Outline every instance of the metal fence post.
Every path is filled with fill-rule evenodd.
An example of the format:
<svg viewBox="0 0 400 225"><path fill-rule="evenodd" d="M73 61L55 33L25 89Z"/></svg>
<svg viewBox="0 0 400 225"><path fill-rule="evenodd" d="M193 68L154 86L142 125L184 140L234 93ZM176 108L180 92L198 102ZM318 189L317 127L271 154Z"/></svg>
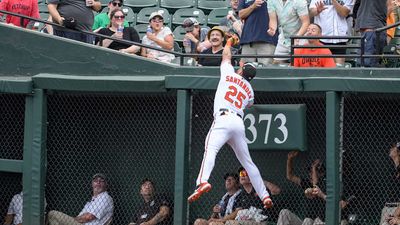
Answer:
<svg viewBox="0 0 400 225"><path fill-rule="evenodd" d="M326 174L327 178L326 183L326 190L327 194L326 201L326 209L325 213L326 217L326 225L338 225L340 222L340 209L339 205L340 189L340 179L339 175L340 157L339 145L340 139L340 94L336 92L327 92L326 95L326 170L327 168Z"/></svg>
<svg viewBox="0 0 400 225"><path fill-rule="evenodd" d="M175 183L174 206L174 225L178 225L187 224L187 214L188 208L186 195L187 191L189 168L188 169L189 157L189 149L190 127L190 122L191 108L190 95L189 91L185 90L177 90L177 103L176 136L176 144L175 177Z"/></svg>
<svg viewBox="0 0 400 225"><path fill-rule="evenodd" d="M35 89L33 94L26 97L25 114L24 140L23 167L23 223L31 225L40 225L44 224L44 202L45 166L46 156L45 152L46 144L46 123L47 119L46 108L46 97L43 90L39 89Z"/></svg>

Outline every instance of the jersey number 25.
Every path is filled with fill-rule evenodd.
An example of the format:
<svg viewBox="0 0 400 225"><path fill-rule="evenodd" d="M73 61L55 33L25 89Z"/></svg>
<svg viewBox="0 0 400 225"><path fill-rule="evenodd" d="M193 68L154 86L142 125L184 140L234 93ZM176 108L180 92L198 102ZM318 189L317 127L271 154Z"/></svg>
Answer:
<svg viewBox="0 0 400 225"><path fill-rule="evenodd" d="M232 85L230 86L229 87L229 91L226 92L225 96L225 100L226 100L234 105L236 108L241 109L243 104L243 100L247 98L246 97L242 92L238 91L236 87Z"/></svg>

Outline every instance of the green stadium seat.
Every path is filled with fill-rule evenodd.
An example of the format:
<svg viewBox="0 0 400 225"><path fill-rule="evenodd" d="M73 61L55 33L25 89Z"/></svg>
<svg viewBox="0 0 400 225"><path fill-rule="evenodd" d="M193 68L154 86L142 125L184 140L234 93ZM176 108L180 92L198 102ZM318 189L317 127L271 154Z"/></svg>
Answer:
<svg viewBox="0 0 400 225"><path fill-rule="evenodd" d="M40 18L43 20L47 20L49 16L49 13L47 12L41 12L40 14Z"/></svg>
<svg viewBox="0 0 400 225"><path fill-rule="evenodd" d="M158 0L124 0L124 5L136 8L151 7L158 6Z"/></svg>
<svg viewBox="0 0 400 225"><path fill-rule="evenodd" d="M38 4L39 12L40 13L48 13L49 12L48 9L47 4L40 4L39 6Z"/></svg>
<svg viewBox="0 0 400 225"><path fill-rule="evenodd" d="M395 45L400 45L400 37L395 37L390 40L390 44Z"/></svg>
<svg viewBox="0 0 400 225"><path fill-rule="evenodd" d="M202 25L204 25L207 23L207 19L204 13L201 9L195 8L184 8L176 11L173 15L172 20L172 24L175 25L182 25L184 20L187 18L192 17L196 18L198 22Z"/></svg>
<svg viewBox="0 0 400 225"><path fill-rule="evenodd" d="M134 26L134 29L138 32L140 39L141 41L142 39L146 34L147 28L148 28L148 24L138 24Z"/></svg>
<svg viewBox="0 0 400 225"><path fill-rule="evenodd" d="M222 8L226 8L230 7L230 0L198 0L197 7L201 9L209 10Z"/></svg>
<svg viewBox="0 0 400 225"><path fill-rule="evenodd" d="M184 8L188 8L195 7L196 3L195 0L161 0L160 3L160 7L166 8L171 12L173 12L177 10L178 9Z"/></svg>
<svg viewBox="0 0 400 225"><path fill-rule="evenodd" d="M158 7L152 7L148 8L144 8L138 12L137 17L136 23L144 23L148 24L149 22L148 18L152 12L158 11L160 12L161 10L164 18L164 24L168 25L169 27L171 24L171 17L167 9Z"/></svg>
<svg viewBox="0 0 400 225"><path fill-rule="evenodd" d="M215 9L210 12L208 16L208 20L207 23L209 26L212 25L219 25L222 19L226 17L229 11L229 9L227 8L223 8L219 9Z"/></svg>
<svg viewBox="0 0 400 225"><path fill-rule="evenodd" d="M174 50L175 52L179 52L182 53L182 49L177 41L174 41Z"/></svg>
<svg viewBox="0 0 400 225"><path fill-rule="evenodd" d="M173 32L174 38L174 40L180 44L181 45L182 45L183 39L186 33L185 29L181 26L179 26L175 28Z"/></svg>
<svg viewBox="0 0 400 225"><path fill-rule="evenodd" d="M135 24L136 24L136 16L132 9L133 8L127 7L124 6L122 9L125 15L125 22L126 20L129 24L131 26Z"/></svg>

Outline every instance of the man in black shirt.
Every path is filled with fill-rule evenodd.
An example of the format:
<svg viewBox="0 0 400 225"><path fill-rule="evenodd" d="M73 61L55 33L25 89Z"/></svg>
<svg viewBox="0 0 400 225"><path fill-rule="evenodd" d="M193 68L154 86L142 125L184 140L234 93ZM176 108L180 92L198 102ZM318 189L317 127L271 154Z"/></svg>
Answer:
<svg viewBox="0 0 400 225"><path fill-rule="evenodd" d="M170 219L170 204L166 200L161 197L155 195L155 189L153 181L147 178L142 181L140 190L140 194L142 195L144 201L143 204L135 214L133 220L134 222L130 223L130 225L148 225L152 224L163 225L168 225L171 223Z"/></svg>

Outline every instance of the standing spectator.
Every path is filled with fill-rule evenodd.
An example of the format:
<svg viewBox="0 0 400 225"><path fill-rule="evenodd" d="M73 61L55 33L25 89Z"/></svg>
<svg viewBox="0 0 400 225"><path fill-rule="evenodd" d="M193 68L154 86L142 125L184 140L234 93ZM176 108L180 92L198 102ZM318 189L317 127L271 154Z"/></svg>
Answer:
<svg viewBox="0 0 400 225"><path fill-rule="evenodd" d="M199 65L206 66L218 66L220 65L222 60L223 44L224 39L225 35L223 30L217 26L215 26L208 32L207 37L211 44L211 48L209 48L201 52L201 54L208 54L221 55L221 57L215 58L201 57L200 55L198 62Z"/></svg>
<svg viewBox="0 0 400 225"><path fill-rule="evenodd" d="M113 0L108 3L108 12L101 13L95 16L94 21L92 28L93 31L97 31L100 28L106 28L110 23L111 16L111 12L117 9L121 9L123 5L123 0ZM124 21L124 27L129 27L129 25L127 21Z"/></svg>
<svg viewBox="0 0 400 225"><path fill-rule="evenodd" d="M336 67L336 65L333 58L318 58L320 57L306 58L298 57L294 59L294 66L297 67ZM295 55L332 55L331 51L327 48L302 48L298 49L295 49ZM305 36L321 36L321 28L318 24L311 23L308 27ZM324 45L318 40L320 39L309 39L309 44L311 45L320 46Z"/></svg>
<svg viewBox="0 0 400 225"><path fill-rule="evenodd" d="M38 19L40 19L40 16L38 6L38 1L36 0L2 0L0 3L0 10L2 10L20 14ZM35 21L31 21L26 19L24 19L22 25L21 24L21 18L16 16L8 15L7 13L6 18L6 23L21 27L21 26L25 28L31 28L33 25ZM0 17L4 16L2 15L4 14L0 13Z"/></svg>
<svg viewBox="0 0 400 225"><path fill-rule="evenodd" d="M54 35L92 44L94 41L94 37L91 35L89 35L79 32L79 30L87 31L91 31L93 26L94 18L92 10L99 11L101 8L101 3L97 0L48 0L48 9L53 21L54 22L66 27L66 28L78 30L77 31L69 30L55 26L53 27L53 31Z"/></svg>
<svg viewBox="0 0 400 225"><path fill-rule="evenodd" d="M222 197L219 203L213 207L213 212L209 220L201 219L197 219L193 225L220 225L224 224L228 220L233 220L236 216L238 211L237 206L238 195L241 193L241 189L239 187L239 176L235 173L228 173L224 175L226 194Z"/></svg>
<svg viewBox="0 0 400 225"><path fill-rule="evenodd" d="M387 11L387 7L390 3L388 2L392 0L362 0L358 9L355 27L357 31L360 31L361 35L365 37L364 54L371 55L382 54L386 41L386 32L376 32L375 30L382 27L386 25ZM379 58L364 58L364 66L369 67L374 67L378 66Z"/></svg>
<svg viewBox="0 0 400 225"><path fill-rule="evenodd" d="M107 35L112 37L135 42L140 42L139 36L136 30L132 27L123 27L124 21L125 16L122 9L116 9L111 12L110 16L111 20L108 28L103 28L98 31L99 34ZM140 47L135 45L129 45L117 42L110 39L106 39L100 38L100 40L98 43L100 46L105 47L123 52L134 54L140 50ZM123 29L121 30L118 29Z"/></svg>
<svg viewBox="0 0 400 225"><path fill-rule="evenodd" d="M171 212L170 203L160 196L155 196L155 186L152 180L147 178L142 181L140 189L140 193L143 199L143 204L136 212L134 216L132 224L137 225L167 225L171 223L170 216Z"/></svg>
<svg viewBox="0 0 400 225"><path fill-rule="evenodd" d="M161 12L157 11L152 13L149 17L150 29L142 39L142 43L144 44L163 49L173 51L174 41L172 33L169 27L165 27L163 24L164 20ZM162 61L162 62L166 62L170 63L174 59L174 55L167 53L155 50L154 49L142 48L141 54L145 57Z"/></svg>
<svg viewBox="0 0 400 225"><path fill-rule="evenodd" d="M231 0L230 2L231 10L229 11L228 12L227 16L222 19L219 25L221 26L225 26L230 30L231 30L237 34L240 37L242 33L242 28L243 24L239 16L238 5L239 7L239 0Z"/></svg>
<svg viewBox="0 0 400 225"><path fill-rule="evenodd" d="M304 35L310 22L308 9L306 0L293 0L289 1L277 0L269 0L268 3L268 11L270 18L269 28L268 33L273 36L277 30L278 25L279 27L279 38L277 46L275 50L275 55L288 55L290 52L291 43L290 36L295 35L300 36ZM276 58L275 61L277 63L286 63L288 59L282 58ZM298 40L295 40L295 44L298 44Z"/></svg>
<svg viewBox="0 0 400 225"><path fill-rule="evenodd" d="M207 35L210 29L208 28L202 28L199 23L195 18L192 17L184 19L182 27L185 29L186 33L183 40L184 45L186 54L187 53L199 53L211 47L211 43L207 40Z"/></svg>
<svg viewBox="0 0 400 225"><path fill-rule="evenodd" d="M316 0L312 0L310 6L310 16L314 18L314 22L319 25L322 29L322 36L347 36L349 28L347 22L347 17L352 11L354 6L355 0L334 0L328 1ZM324 39L320 41L324 44L333 45L346 45L347 39ZM346 54L346 48L329 48L333 54ZM345 59L343 58L336 58L334 59L337 64L344 65Z"/></svg>
<svg viewBox="0 0 400 225"><path fill-rule="evenodd" d="M240 19L244 21L240 43L242 47L242 54L253 54L257 55L264 54L272 55L274 53L277 40L275 35L270 36L267 32L270 23L267 8L267 1L261 0L239 0L239 7L238 5L239 15ZM258 58L257 61L265 66L266 66L272 63L272 58ZM243 61L251 62L255 62L256 60L255 58L247 58Z"/></svg>
<svg viewBox="0 0 400 225"><path fill-rule="evenodd" d="M98 173L93 176L92 181L92 191L93 189L91 200L87 202L82 210L77 217L72 217L61 212L52 210L48 215L49 225L79 225L86 224L99 225L103 225L111 220L113 213L114 206L112 197L108 194L107 190L108 184L105 175Z"/></svg>

